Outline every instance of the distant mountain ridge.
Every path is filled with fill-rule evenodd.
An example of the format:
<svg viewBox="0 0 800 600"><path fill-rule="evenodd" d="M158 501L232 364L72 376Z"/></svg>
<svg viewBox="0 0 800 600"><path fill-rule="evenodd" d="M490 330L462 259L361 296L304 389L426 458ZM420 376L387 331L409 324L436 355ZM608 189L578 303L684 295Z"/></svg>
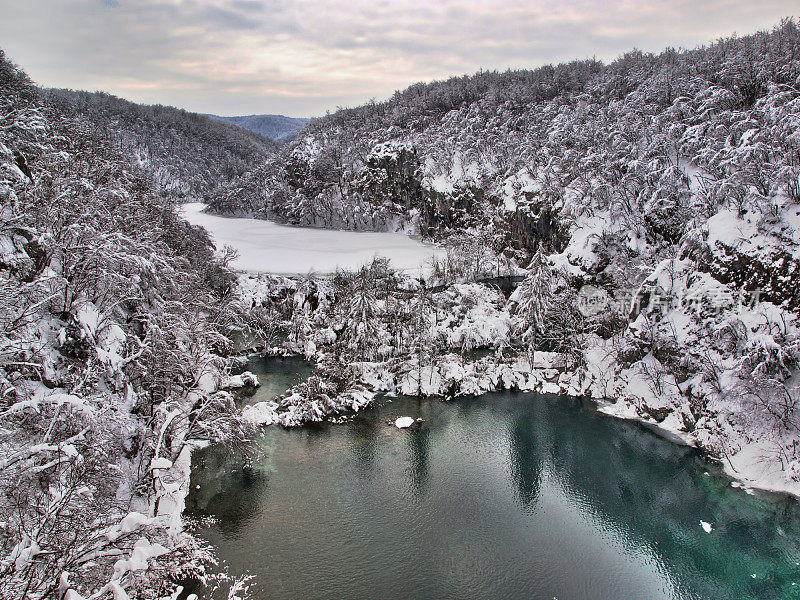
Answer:
<svg viewBox="0 0 800 600"><path fill-rule="evenodd" d="M230 123L259 134L277 142L285 142L293 140L297 132L301 130L311 119L305 118L294 118L281 115L265 114L226 117L209 114L209 117Z"/></svg>

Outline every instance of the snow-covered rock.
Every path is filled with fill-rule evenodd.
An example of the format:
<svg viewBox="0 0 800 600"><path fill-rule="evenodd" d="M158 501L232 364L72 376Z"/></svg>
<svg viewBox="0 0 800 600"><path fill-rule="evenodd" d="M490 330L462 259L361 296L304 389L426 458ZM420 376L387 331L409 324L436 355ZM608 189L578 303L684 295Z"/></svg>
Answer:
<svg viewBox="0 0 800 600"><path fill-rule="evenodd" d="M411 417L407 416L402 416L397 418L394 422L394 426L401 429L411 427L415 423L415 419Z"/></svg>
<svg viewBox="0 0 800 600"><path fill-rule="evenodd" d="M226 389L238 389L246 387L258 388L260 384L257 376L249 371L246 371L237 375L223 377L219 388Z"/></svg>

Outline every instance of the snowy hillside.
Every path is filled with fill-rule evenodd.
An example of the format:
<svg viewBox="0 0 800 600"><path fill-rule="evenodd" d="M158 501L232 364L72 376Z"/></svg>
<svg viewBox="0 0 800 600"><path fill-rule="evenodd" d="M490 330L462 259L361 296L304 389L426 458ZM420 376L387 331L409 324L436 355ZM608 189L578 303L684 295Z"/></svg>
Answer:
<svg viewBox="0 0 800 600"><path fill-rule="evenodd" d="M176 581L190 574L200 575L208 564L206 549L183 529L182 508L188 485L191 448L245 431L235 413L232 396L221 388L236 384L227 377L232 336L247 334L253 321L232 294L233 276L215 256L208 236L179 219L172 204L156 192L146 174L112 143L105 129L48 98L0 53L0 598L158 598L172 595Z"/></svg>
<svg viewBox="0 0 800 600"><path fill-rule="evenodd" d="M137 104L102 92L90 92L60 89L51 89L46 92L50 103L59 106L62 111L71 110L105 130L115 143L130 160L149 173L158 191L178 201L211 197L218 189L234 182L266 161L278 148L272 141L260 135L208 117L169 106Z"/></svg>
<svg viewBox="0 0 800 600"><path fill-rule="evenodd" d="M183 525L192 449L222 440L236 444L262 426L346 421L381 394L449 399L500 390L529 390L594 398L608 415L641 421L699 448L743 484L800 494L800 27L786 19L770 31L719 40L706 47L653 54L632 51L607 65L591 59L526 71L488 72L409 87L387 100L333 113L307 123L295 141L280 148L256 134L175 108L139 106L104 94L40 90L0 52L0 598L177 598L176 582L204 575L211 554ZM302 355L314 362L315 373L279 397L238 410L233 393L258 383L253 373L236 373L243 351Z"/></svg>
<svg viewBox="0 0 800 600"><path fill-rule="evenodd" d="M800 491L800 330L797 325L800 294L800 27L788 18L769 32L724 39L694 50L647 54L633 50L607 66L591 59L526 71L488 72L410 87L386 101L338 111L309 124L295 143L260 168L248 184L212 200L210 210L267 217L296 225L375 231L414 230L446 247L447 258L435 266L431 283L468 283L516 273L528 266L528 278L510 301L491 347L507 344L516 352L556 352L566 356L560 388L610 400L607 413L648 421L676 433L720 459L733 474L766 487ZM475 386L475 365L450 368L449 345L424 344L425 364L407 348L389 343L390 366L379 367L381 385L400 392L410 389L398 378L410 359L417 367L417 387L427 373L422 393L465 393L494 386L530 386L514 376L502 377L502 360L488 369L495 374ZM320 331L312 347L335 354L345 339L328 331L335 324L314 305L303 305L310 314L291 317ZM409 339L386 315L387 338ZM384 315L380 304L363 315Z"/></svg>

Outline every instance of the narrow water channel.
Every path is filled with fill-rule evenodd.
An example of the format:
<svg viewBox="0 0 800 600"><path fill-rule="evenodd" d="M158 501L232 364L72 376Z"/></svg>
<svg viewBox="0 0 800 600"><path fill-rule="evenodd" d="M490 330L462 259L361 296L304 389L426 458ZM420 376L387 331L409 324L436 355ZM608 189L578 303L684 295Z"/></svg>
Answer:
<svg viewBox="0 0 800 600"><path fill-rule="evenodd" d="M301 357L294 356L284 357L262 357L254 354L248 360L244 368L257 376L259 382L259 386L253 395L239 398L236 405L240 408L249 404L272 400L278 395L282 394L294 385L306 380L313 372L313 364Z"/></svg>
<svg viewBox="0 0 800 600"><path fill-rule="evenodd" d="M573 399L506 392L448 403L410 399L388 400L347 424L288 430L271 427L245 452L217 446L195 454L188 514L215 517L199 534L213 544L234 575L246 572L256 575L255 597L266 599L522 598L547 600L760 599L800 598L800 510L794 501L748 494L734 487L693 450L673 444L635 424L614 420ZM424 418L424 423L406 431L386 424L386 420L402 415ZM712 526L708 534L700 521Z"/></svg>

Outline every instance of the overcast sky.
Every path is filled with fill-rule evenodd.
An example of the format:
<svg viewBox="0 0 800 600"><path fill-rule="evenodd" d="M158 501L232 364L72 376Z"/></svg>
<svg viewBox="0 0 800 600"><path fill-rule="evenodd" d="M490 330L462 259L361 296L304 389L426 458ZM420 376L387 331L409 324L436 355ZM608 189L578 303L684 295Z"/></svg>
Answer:
<svg viewBox="0 0 800 600"><path fill-rule="evenodd" d="M352 106L373 98L382 99L414 82L489 69L528 67L594 56L608 62L633 47L656 51L668 46L693 47L735 32L744 34L771 27L798 7L796 0L547 0L539 1L505 0L486 1L466 0L210 0L0 0L0 47L40 85L106 91L134 101L175 105L196 111L226 115L276 113L298 116L316 116L340 106Z"/></svg>

